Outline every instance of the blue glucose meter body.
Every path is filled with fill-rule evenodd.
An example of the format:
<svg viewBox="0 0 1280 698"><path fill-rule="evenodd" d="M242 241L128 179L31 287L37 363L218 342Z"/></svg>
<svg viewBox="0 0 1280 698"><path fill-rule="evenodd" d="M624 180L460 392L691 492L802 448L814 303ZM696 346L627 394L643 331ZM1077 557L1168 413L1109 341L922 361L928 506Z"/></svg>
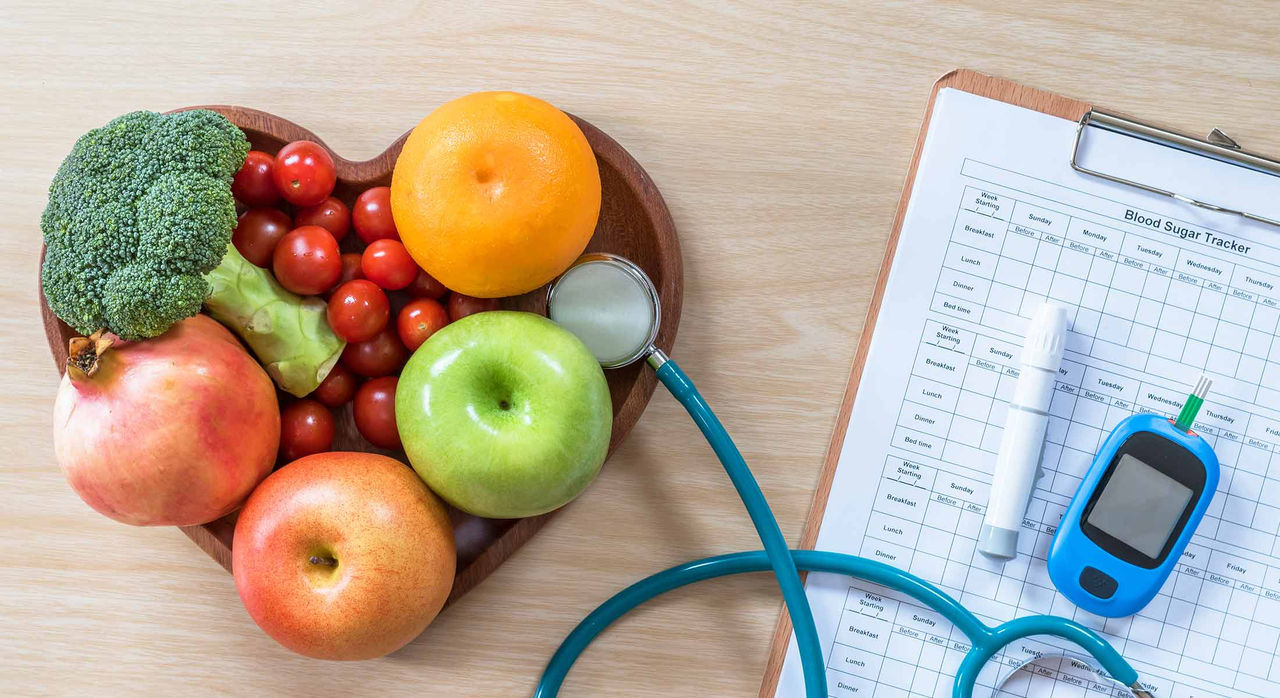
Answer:
<svg viewBox="0 0 1280 698"><path fill-rule="evenodd" d="M1135 614L1154 598L1175 566L1211 502L1219 481L1219 464L1215 453L1205 440L1193 432L1183 431L1160 415L1140 414L1123 419L1103 444L1062 519L1052 541L1048 557L1048 572L1057 589L1080 608L1104 617L1120 617Z"/></svg>

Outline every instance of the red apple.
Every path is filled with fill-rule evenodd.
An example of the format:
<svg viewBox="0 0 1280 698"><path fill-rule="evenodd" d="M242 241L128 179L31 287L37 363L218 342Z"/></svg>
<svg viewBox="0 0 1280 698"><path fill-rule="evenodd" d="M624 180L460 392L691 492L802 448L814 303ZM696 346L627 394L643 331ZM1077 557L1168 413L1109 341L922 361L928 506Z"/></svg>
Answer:
<svg viewBox="0 0 1280 698"><path fill-rule="evenodd" d="M240 514L234 534L233 566L236 588L251 617L270 636L289 649L312 658L342 660L372 659L399 649L419 635L440 611L451 589L456 567L456 551L452 528L444 506L409 467L389 457L369 453L331 452L302 457L272 474L252 493Z"/></svg>

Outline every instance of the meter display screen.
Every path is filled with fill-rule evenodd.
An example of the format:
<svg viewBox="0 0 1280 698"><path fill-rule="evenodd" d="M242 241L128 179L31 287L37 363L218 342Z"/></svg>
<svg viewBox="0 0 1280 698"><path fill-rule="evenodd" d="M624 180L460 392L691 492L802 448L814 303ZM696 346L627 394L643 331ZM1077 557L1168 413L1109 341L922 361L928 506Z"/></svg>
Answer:
<svg viewBox="0 0 1280 698"><path fill-rule="evenodd" d="M1194 494L1193 490L1129 453L1122 453L1102 491L1098 493L1086 520L1089 524L1150 558L1159 558L1166 543L1177 526Z"/></svg>

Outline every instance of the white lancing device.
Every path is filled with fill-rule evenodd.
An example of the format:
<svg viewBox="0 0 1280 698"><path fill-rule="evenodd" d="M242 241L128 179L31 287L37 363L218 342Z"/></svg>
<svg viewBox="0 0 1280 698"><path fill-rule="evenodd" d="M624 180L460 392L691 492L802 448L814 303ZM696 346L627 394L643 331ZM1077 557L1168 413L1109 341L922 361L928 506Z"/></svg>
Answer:
<svg viewBox="0 0 1280 698"><path fill-rule="evenodd" d="M978 549L989 557L1007 560L1016 558L1019 532L1037 479L1048 421L1048 412L1061 362L1067 333L1067 309L1060 305L1045 301L1036 311L1028 326L1021 353L1020 372L1008 410L993 476L991 492L978 542Z"/></svg>

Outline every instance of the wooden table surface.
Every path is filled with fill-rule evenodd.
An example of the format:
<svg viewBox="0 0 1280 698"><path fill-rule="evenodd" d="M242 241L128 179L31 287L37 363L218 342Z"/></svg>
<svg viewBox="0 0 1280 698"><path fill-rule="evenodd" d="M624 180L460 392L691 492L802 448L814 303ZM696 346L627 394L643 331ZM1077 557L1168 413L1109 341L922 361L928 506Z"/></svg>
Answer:
<svg viewBox="0 0 1280 698"><path fill-rule="evenodd" d="M92 513L65 485L52 458L50 413L57 382L37 318L38 221L51 175L78 135L126 111L206 103L238 103L281 114L311 128L347 157L370 157L442 101L476 90L506 88L529 92L590 120L631 150L662 189L681 235L686 272L683 321L674 353L735 435L791 541L799 538L931 82L954 66L980 69L1200 133L1218 125L1248 147L1279 153L1280 11L1266 3L1227 3L1211 11L1194 2L1077 4L1048 1L998 8L987 2L803 3L704 3L682 7L646 1L493 5L469 2L316 2L169 2L140 5L6 0L0 8L0 172L6 209L0 220L0 368L7 397L0 409L0 694L216 694L516 696L529 694L546 660L578 619L614 591L652 571L693 557L758 547L741 506L713 457L675 401L661 392L597 482L485 583L441 616L422 637L388 659L333 665L292 656L260 632L240 606L230 577L175 529L128 528ZM680 591L625 620L592 648L568 679L564 696L749 696L757 691L779 602L771 578L754 575Z"/></svg>

